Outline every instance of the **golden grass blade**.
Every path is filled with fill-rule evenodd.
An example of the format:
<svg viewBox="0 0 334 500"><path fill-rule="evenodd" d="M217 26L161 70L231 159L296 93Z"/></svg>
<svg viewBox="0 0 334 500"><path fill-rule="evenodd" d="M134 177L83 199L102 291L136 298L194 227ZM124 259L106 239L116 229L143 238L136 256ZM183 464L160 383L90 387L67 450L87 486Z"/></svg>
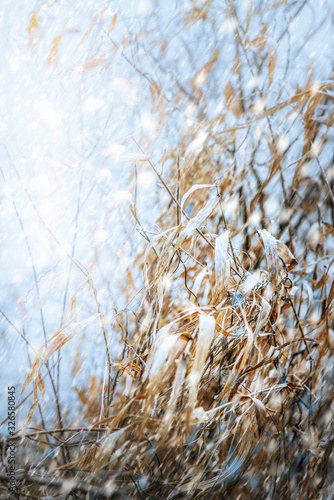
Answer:
<svg viewBox="0 0 334 500"><path fill-rule="evenodd" d="M257 421L258 427L258 432L260 438L264 431L266 426L267 414L266 409L263 403L258 399L254 397L249 396L252 401L253 401L255 408L255 413Z"/></svg>
<svg viewBox="0 0 334 500"><path fill-rule="evenodd" d="M45 350L42 356L44 346L41 347L37 353L33 363L26 378L22 387L21 394L22 394L31 381L36 378L35 372L39 364L39 369L36 382L43 395L45 393L45 387L40 372L41 367L46 363L53 353L54 353L69 341L79 332L101 315L100 314L96 314L78 323L69 324L62 328L52 336L50 340L55 339Z"/></svg>
<svg viewBox="0 0 334 500"><path fill-rule="evenodd" d="M214 317L202 314L199 317L199 327L194 361L188 377L189 395L189 408L192 409L196 406L198 385L205 368L205 364L213 338L216 323Z"/></svg>
<svg viewBox="0 0 334 500"><path fill-rule="evenodd" d="M63 35L61 34L54 38L53 43L50 54L47 60L46 65L51 65L53 64L57 66L58 55L58 51L59 45L61 41Z"/></svg>
<svg viewBox="0 0 334 500"><path fill-rule="evenodd" d="M39 363L44 346L41 346L36 355L32 365L24 382L21 391L21 395L25 390L26 388L34 378L35 376L35 372Z"/></svg>
<svg viewBox="0 0 334 500"><path fill-rule="evenodd" d="M274 75L276 64L277 55L276 50L274 47L272 47L268 49L268 68L269 80L269 84L268 86L270 87L272 83Z"/></svg>
<svg viewBox="0 0 334 500"><path fill-rule="evenodd" d="M173 417L177 402L181 393L182 387L185 379L187 366L187 360L185 356L182 356L182 358L176 361L177 367L176 373L174 378L173 385L172 393L170 398L168 404L163 420L163 429L166 429L169 425Z"/></svg>
<svg viewBox="0 0 334 500"><path fill-rule="evenodd" d="M255 331L255 335L256 335L260 332L262 328L264 328L267 323L271 310L271 306L269 302L263 297L257 293L253 292L256 299L260 302L261 306L260 312L258 318L256 325Z"/></svg>
<svg viewBox="0 0 334 500"><path fill-rule="evenodd" d="M30 42L31 51L34 53L39 36L38 15L36 12L32 12L30 17L29 28L28 26L28 31Z"/></svg>
<svg viewBox="0 0 334 500"><path fill-rule="evenodd" d="M267 6L266 6L262 9L257 10L257 14L261 14L265 12L267 10L271 9L276 8L281 5L287 2L287 0L278 0L278 1L274 3Z"/></svg>
<svg viewBox="0 0 334 500"><path fill-rule="evenodd" d="M97 16L95 16L91 22L90 26L89 27L79 42L75 50L76 51L78 50L87 38L93 29L97 21Z"/></svg>
<svg viewBox="0 0 334 500"><path fill-rule="evenodd" d="M240 352L240 363L236 362L235 365L237 366L236 373L235 377L237 377L244 368L248 360L248 358L255 341L255 335L250 326L247 319L244 309L240 307L241 314L242 314L245 331L247 335L247 341L245 347Z"/></svg>
<svg viewBox="0 0 334 500"><path fill-rule="evenodd" d="M190 298L190 303L195 303L195 297L197 297L201 288L204 286L203 283L205 279L209 276L207 269L203 269L205 270L200 271L196 277L194 281L194 284L192 288L193 294Z"/></svg>
<svg viewBox="0 0 334 500"><path fill-rule="evenodd" d="M23 426L23 428L28 427L30 425L33 415L34 411L40 400L41 399L36 399L38 400L35 400L29 410L28 415L26 421Z"/></svg>
<svg viewBox="0 0 334 500"><path fill-rule="evenodd" d="M216 239L215 252L215 279L214 304L220 303L226 295L227 290L230 276L230 266L231 268L230 259L228 253L230 234L230 230L226 230Z"/></svg>
<svg viewBox="0 0 334 500"><path fill-rule="evenodd" d="M40 369L36 378L36 383L43 397L45 394L45 386L43 378Z"/></svg>
<svg viewBox="0 0 334 500"><path fill-rule="evenodd" d="M158 332L157 337L155 343L156 348L153 351L153 356L149 358L146 369L148 370L149 374L149 379L152 384L157 385L162 378L165 372L165 367L167 358L172 351L178 339L178 336L174 334L170 334L169 331L172 325L169 324Z"/></svg>
<svg viewBox="0 0 334 500"><path fill-rule="evenodd" d="M248 43L248 47L258 46L262 48L265 44L266 40L266 37L264 35L260 35L262 36L257 37Z"/></svg>
<svg viewBox="0 0 334 500"><path fill-rule="evenodd" d="M55 339L53 343L45 350L41 360L43 364L49 359L51 355L57 351L64 345L68 342L78 333L91 323L97 319L101 314L97 313L82 321L77 323L73 322L67 326L59 330L51 339Z"/></svg>
<svg viewBox="0 0 334 500"><path fill-rule="evenodd" d="M109 28L108 29L108 34L110 34L113 30L116 24L117 18L117 14L115 14L117 13L113 14L110 24Z"/></svg>

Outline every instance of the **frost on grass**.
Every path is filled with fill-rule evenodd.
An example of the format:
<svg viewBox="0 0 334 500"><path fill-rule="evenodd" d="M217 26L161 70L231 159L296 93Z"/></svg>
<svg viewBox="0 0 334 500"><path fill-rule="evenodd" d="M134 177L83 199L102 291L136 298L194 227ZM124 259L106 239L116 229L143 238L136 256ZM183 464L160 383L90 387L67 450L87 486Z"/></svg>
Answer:
<svg viewBox="0 0 334 500"><path fill-rule="evenodd" d="M9 40L0 56L6 80L0 87L1 181L2 340L5 353L14 353L18 365L1 355L4 377L22 391L17 410L19 443L16 495L26 498L66 496L76 498L303 498L326 499L332 497L333 439L333 241L334 209L332 152L333 82L330 3L296 2L191 2L180 7L179 3L120 1L107 7L103 1L88 2L84 10L78 0L71 2L35 2L4 8L0 13L8 30L0 35ZM1 489L5 474L6 460L1 469Z"/></svg>

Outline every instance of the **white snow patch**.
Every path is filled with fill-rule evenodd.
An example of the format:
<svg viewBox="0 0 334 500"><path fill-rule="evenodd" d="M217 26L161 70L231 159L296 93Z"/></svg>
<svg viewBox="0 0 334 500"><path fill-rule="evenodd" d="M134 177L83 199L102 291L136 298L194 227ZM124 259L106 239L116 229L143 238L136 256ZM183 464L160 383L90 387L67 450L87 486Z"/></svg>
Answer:
<svg viewBox="0 0 334 500"><path fill-rule="evenodd" d="M55 109L51 103L47 99L43 99L39 101L35 101L34 105L34 109L36 113L45 124L46 125L52 127L58 127L62 124L63 113L59 110Z"/></svg>
<svg viewBox="0 0 334 500"><path fill-rule="evenodd" d="M98 110L104 107L105 103L105 101L99 98L89 98L84 101L82 108L83 111L87 113L93 113Z"/></svg>

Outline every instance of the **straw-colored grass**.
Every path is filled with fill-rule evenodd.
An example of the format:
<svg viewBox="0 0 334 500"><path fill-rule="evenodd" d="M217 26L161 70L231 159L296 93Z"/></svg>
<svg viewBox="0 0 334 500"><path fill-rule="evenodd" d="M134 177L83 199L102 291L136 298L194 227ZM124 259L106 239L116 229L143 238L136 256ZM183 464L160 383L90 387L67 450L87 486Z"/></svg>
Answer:
<svg viewBox="0 0 334 500"><path fill-rule="evenodd" d="M91 287L95 314L81 322L73 322L74 317L39 350L22 390L34 387L34 402L22 436L29 453L55 444L63 450L54 464L51 457L39 468L23 470L17 474L19 498L46 498L231 499L330 499L333 494L333 297L333 179L328 158L318 159L332 143L330 119L334 85L329 80L312 83L311 79L287 98L280 87L276 102L259 110L255 101L267 97L257 88L247 97L244 86L225 82L224 91L226 108L213 117L204 109L215 81L219 52L213 52L212 57L188 84L188 92L176 81L172 98L175 113L184 98L197 108L196 120L171 141L173 146L162 154L159 169L140 140L127 139L128 159L138 164L134 170L133 189L137 194L137 167L153 171L162 199L158 221L150 221L140 206L133 204L128 218L145 243L145 249L131 261L124 275L123 292L129 302L137 296L137 306L117 313L115 328L124 347L119 359L110 359L109 340L95 287L88 273L84 273ZM97 317L101 320L108 370L105 380L91 379L89 388L76 388L83 409L80 425L37 426L32 414L45 390L43 380L55 353ZM267 63L267 93L275 81L276 52L267 43L266 32L247 43L247 31L235 28L236 62L261 72L263 63ZM171 103L156 82L151 81L152 110L159 114L161 124L169 119L165 110ZM214 16L193 7L182 20L184 30L200 21L211 23ZM242 161L236 162L244 141L251 145ZM302 128L295 131L290 120L298 120ZM257 123L261 123L261 137L255 140ZM275 221L271 221L272 205L277 203ZM231 1L229 15L237 16ZM288 136L287 146L281 139Z"/></svg>

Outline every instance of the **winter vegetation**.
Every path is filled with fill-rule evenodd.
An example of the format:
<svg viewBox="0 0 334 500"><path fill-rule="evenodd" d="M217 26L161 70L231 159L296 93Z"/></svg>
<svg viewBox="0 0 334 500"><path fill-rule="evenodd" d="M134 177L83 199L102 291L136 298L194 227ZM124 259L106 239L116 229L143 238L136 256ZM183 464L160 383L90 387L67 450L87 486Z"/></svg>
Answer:
<svg viewBox="0 0 334 500"><path fill-rule="evenodd" d="M7 76L1 84L0 99L4 112L0 124L2 277L1 294L1 446L0 497L23 499L278 499L326 500L334 497L333 450L334 349L333 310L334 294L333 37L333 7L330 1L171 0L68 2L23 2L0 9L7 49L0 57ZM8 488L11 440L15 438L15 488ZM15 387L15 413L7 412L8 388ZM8 436L10 416L15 414L15 433Z"/></svg>

